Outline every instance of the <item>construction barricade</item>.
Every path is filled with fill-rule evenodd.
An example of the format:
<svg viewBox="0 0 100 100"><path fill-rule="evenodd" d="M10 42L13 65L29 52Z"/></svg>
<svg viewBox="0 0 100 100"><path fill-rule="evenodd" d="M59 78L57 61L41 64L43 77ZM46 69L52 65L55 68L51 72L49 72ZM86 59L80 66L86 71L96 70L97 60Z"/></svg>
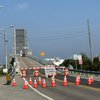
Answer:
<svg viewBox="0 0 100 100"><path fill-rule="evenodd" d="M21 68L22 77L26 77L26 68Z"/></svg>
<svg viewBox="0 0 100 100"><path fill-rule="evenodd" d="M68 68L65 68L64 71L64 76L68 76L69 74Z"/></svg>

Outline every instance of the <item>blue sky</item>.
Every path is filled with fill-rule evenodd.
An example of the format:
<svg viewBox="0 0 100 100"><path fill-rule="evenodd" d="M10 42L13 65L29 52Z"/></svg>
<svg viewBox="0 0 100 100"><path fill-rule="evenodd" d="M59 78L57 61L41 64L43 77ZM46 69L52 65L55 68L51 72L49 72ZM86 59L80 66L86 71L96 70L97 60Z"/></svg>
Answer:
<svg viewBox="0 0 100 100"><path fill-rule="evenodd" d="M38 56L39 57L40 52L43 51L46 53L46 57L54 57L67 58L72 57L73 54L79 54L82 52L86 53L88 56L89 54L88 31L87 28L87 19L91 20L90 21L91 38L92 40L93 55L100 55L100 48L99 44L100 30L99 25L100 27L100 0L8 0L0 0L0 5L3 6L0 10L0 26L1 28L6 26L13 25L17 28L25 28L27 31L28 41L28 45L33 52L34 56ZM8 52L11 52L11 50L13 46L13 36L12 29L6 29L6 30L8 34ZM4 50L3 35L3 31L0 31L0 59L2 63L4 59Z"/></svg>

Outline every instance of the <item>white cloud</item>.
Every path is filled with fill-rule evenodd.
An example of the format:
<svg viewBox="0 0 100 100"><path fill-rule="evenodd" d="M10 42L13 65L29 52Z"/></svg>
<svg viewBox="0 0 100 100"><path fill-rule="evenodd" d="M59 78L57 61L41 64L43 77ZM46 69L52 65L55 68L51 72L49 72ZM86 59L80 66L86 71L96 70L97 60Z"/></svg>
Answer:
<svg viewBox="0 0 100 100"><path fill-rule="evenodd" d="M29 5L26 3L21 3L23 4L19 4L16 6L16 10L21 11L23 11L27 9Z"/></svg>

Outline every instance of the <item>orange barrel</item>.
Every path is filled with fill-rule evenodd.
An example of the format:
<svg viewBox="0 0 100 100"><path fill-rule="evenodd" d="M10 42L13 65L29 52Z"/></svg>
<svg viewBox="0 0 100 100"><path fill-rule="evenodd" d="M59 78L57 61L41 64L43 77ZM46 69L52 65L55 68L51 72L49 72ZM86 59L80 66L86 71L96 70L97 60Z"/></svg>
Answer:
<svg viewBox="0 0 100 100"><path fill-rule="evenodd" d="M68 68L65 68L64 71L64 75L67 76L69 75Z"/></svg>
<svg viewBox="0 0 100 100"><path fill-rule="evenodd" d="M34 76L37 77L39 76L39 72L37 68L34 73Z"/></svg>
<svg viewBox="0 0 100 100"><path fill-rule="evenodd" d="M21 71L22 73L22 77L26 77L26 69L24 67Z"/></svg>

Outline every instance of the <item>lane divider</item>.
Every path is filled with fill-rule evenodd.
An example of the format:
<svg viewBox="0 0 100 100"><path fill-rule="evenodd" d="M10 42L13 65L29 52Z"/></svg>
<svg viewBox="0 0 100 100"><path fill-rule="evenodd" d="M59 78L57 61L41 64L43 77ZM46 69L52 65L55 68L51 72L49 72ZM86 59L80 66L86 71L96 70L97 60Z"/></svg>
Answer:
<svg viewBox="0 0 100 100"><path fill-rule="evenodd" d="M54 99L40 92L36 89L34 88L30 85L29 84L25 78L22 79L25 81L26 81L30 88L36 92L40 95L48 100L54 100Z"/></svg>

